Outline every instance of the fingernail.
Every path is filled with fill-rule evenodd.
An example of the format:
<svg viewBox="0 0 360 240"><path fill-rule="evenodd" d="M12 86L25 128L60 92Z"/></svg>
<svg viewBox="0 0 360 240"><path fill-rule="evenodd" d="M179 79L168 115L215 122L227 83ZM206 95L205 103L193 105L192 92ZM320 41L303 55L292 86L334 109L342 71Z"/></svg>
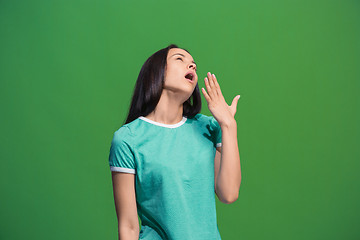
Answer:
<svg viewBox="0 0 360 240"><path fill-rule="evenodd" d="M212 75L215 79L215 75L213 74Z"/></svg>

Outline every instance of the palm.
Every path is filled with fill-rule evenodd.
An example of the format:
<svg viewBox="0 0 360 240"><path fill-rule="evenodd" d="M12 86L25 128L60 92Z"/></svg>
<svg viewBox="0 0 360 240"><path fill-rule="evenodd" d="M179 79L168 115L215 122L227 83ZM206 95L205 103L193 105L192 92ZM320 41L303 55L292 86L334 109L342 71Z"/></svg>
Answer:
<svg viewBox="0 0 360 240"><path fill-rule="evenodd" d="M208 107L211 112L216 119L217 119L219 123L222 122L227 122L229 118L235 119L234 118L236 112L237 104L237 103L241 95L237 95L233 100L231 105L229 106L226 102L223 96L219 85L214 74L210 74L210 72L207 73L208 77L203 80L205 80L205 84L207 91L207 93L203 87L202 90L203 94L208 104Z"/></svg>

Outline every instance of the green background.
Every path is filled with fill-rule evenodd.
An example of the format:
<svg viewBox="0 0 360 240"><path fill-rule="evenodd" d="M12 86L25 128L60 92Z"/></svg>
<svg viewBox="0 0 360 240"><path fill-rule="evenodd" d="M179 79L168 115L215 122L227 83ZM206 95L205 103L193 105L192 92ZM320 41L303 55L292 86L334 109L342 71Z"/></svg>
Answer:
<svg viewBox="0 0 360 240"><path fill-rule="evenodd" d="M117 239L117 225L108 160L108 155L113 132L121 126L126 117L134 85L142 64L154 52L173 43L189 50L198 65L199 85L203 88L206 72L210 71L216 75L228 105L236 95L241 94L236 115L242 174L242 180L239 197L235 203L227 205L216 199L219 231L224 240L287 239L359 239L360 201L359 101L360 59L360 1L349 0L263 1L255 0L233 1L100 1L0 1L0 8L0 122L0 239ZM210 115L205 99L202 95L202 114Z"/></svg>

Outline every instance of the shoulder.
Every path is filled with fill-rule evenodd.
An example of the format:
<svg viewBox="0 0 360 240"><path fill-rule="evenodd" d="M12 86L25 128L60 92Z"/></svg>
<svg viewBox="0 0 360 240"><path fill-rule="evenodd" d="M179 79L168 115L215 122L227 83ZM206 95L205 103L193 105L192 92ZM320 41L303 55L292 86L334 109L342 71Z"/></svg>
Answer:
<svg viewBox="0 0 360 240"><path fill-rule="evenodd" d="M138 118L131 122L123 125L118 129L114 132L114 137L118 138L118 139L122 138L126 138L126 139L134 137L136 132L143 127L142 122L143 121Z"/></svg>
<svg viewBox="0 0 360 240"><path fill-rule="evenodd" d="M132 136L131 130L130 129L127 125L123 125L113 133L113 137L112 142L115 143L120 143L127 142L127 143L131 142Z"/></svg>
<svg viewBox="0 0 360 240"><path fill-rule="evenodd" d="M193 118L193 123L197 125L199 127L203 129L206 129L211 132L218 131L220 127L216 119L212 116L210 116L203 114L197 113Z"/></svg>
<svg viewBox="0 0 360 240"><path fill-rule="evenodd" d="M209 122L211 117L200 113L196 114L193 118L195 120L199 122L207 123Z"/></svg>
<svg viewBox="0 0 360 240"><path fill-rule="evenodd" d="M204 114L199 113L194 116L194 118L195 120L201 122L203 124L209 125L211 126L215 126L217 125L217 121L216 120L213 116L209 116Z"/></svg>

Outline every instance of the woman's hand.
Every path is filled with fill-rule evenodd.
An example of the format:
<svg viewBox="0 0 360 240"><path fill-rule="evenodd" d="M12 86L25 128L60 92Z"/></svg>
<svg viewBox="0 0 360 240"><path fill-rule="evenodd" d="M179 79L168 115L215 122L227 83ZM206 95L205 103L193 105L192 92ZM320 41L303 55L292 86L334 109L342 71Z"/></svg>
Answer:
<svg viewBox="0 0 360 240"><path fill-rule="evenodd" d="M231 105L229 106L226 102L221 92L220 87L214 74L212 74L209 71L204 79L207 93L203 87L202 90L203 94L208 104L208 108L214 117L218 122L221 127L224 124L229 124L236 119L234 118L236 111L237 104L240 97L238 94L233 100Z"/></svg>

